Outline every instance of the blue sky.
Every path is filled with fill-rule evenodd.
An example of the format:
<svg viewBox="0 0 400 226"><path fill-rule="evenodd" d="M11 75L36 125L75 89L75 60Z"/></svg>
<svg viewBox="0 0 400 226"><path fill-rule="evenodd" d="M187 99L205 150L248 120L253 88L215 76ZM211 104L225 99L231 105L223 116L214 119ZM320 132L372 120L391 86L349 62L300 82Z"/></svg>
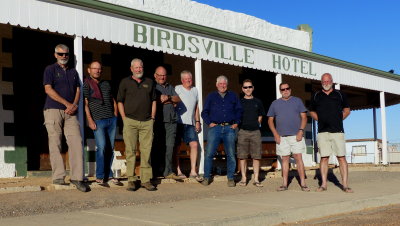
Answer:
<svg viewBox="0 0 400 226"><path fill-rule="evenodd" d="M385 71L394 70L396 74L400 74L400 1L394 0L337 0L333 1L307 0L302 1L294 0L282 0L278 1L264 0L198 0L196 1L219 8L243 13L263 19L273 24L295 29L300 24L309 24L313 29L313 52L335 58L370 67ZM351 115L345 120L346 139L373 138L372 110L364 110L362 111L352 111ZM389 142L400 142L400 105L386 107L387 121L387 132ZM381 138L380 109L377 109L377 115L378 137Z"/></svg>

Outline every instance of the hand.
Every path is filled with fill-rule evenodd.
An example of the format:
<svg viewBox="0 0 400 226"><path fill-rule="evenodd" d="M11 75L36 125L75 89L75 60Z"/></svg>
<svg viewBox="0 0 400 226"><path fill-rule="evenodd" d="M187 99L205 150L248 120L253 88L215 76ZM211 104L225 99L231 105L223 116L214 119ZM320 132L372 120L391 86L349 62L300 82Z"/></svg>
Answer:
<svg viewBox="0 0 400 226"><path fill-rule="evenodd" d="M89 128L93 129L91 130L96 130L97 128L96 124L93 120L89 120L91 121L88 121Z"/></svg>
<svg viewBox="0 0 400 226"><path fill-rule="evenodd" d="M162 104L163 103L167 102L169 98L168 99L168 95L161 94L163 95L160 96L160 100Z"/></svg>
<svg viewBox="0 0 400 226"><path fill-rule="evenodd" d="M79 107L75 104L68 103L66 106L67 108L65 109L65 113L69 115L73 115L77 110L78 108Z"/></svg>
<svg viewBox="0 0 400 226"><path fill-rule="evenodd" d="M274 135L274 139L276 143L276 144L280 144L281 140L279 135Z"/></svg>
<svg viewBox="0 0 400 226"><path fill-rule="evenodd" d="M238 124L233 124L231 127L231 129L236 129L238 126Z"/></svg>
<svg viewBox="0 0 400 226"><path fill-rule="evenodd" d="M212 123L210 123L209 126L211 128L216 126L218 124Z"/></svg>
<svg viewBox="0 0 400 226"><path fill-rule="evenodd" d="M201 130L201 126L200 122L196 122L195 125L195 129L198 134Z"/></svg>
<svg viewBox="0 0 400 226"><path fill-rule="evenodd" d="M296 141L299 142L303 139L303 130L299 130L296 135Z"/></svg>

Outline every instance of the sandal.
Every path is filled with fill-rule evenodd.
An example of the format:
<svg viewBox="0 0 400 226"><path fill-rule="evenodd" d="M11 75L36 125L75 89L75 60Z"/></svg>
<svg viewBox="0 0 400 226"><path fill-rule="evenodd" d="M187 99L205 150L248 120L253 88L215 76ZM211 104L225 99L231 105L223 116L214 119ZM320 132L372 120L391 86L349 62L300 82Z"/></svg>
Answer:
<svg viewBox="0 0 400 226"><path fill-rule="evenodd" d="M353 193L354 191L349 187L343 187L342 190L343 192L348 193Z"/></svg>
<svg viewBox="0 0 400 226"><path fill-rule="evenodd" d="M123 183L119 181L119 180L115 178L111 178L110 181L115 185L119 186L123 186Z"/></svg>
<svg viewBox="0 0 400 226"><path fill-rule="evenodd" d="M194 179L199 182L203 181L204 179L198 175L190 175L189 177L190 179Z"/></svg>
<svg viewBox="0 0 400 226"><path fill-rule="evenodd" d="M301 190L305 192L309 192L310 190L310 188L306 185L302 186L301 185Z"/></svg>
<svg viewBox="0 0 400 226"><path fill-rule="evenodd" d="M96 179L95 182L99 184L103 184L104 183L103 179Z"/></svg>
<svg viewBox="0 0 400 226"><path fill-rule="evenodd" d="M262 187L264 186L260 183L262 182L254 182L253 185L257 187Z"/></svg>
<svg viewBox="0 0 400 226"><path fill-rule="evenodd" d="M183 173L176 175L182 179L186 179L187 178L186 175L185 176Z"/></svg>
<svg viewBox="0 0 400 226"><path fill-rule="evenodd" d="M280 186L277 190L278 192L283 191L289 190L288 189L288 187L286 186L282 186L284 185Z"/></svg>
<svg viewBox="0 0 400 226"><path fill-rule="evenodd" d="M237 183L239 184L237 185L241 186L245 186L248 184L244 181L241 181Z"/></svg>
<svg viewBox="0 0 400 226"><path fill-rule="evenodd" d="M321 187L318 187L316 191L318 192L322 192L327 191L327 188L325 187L319 186Z"/></svg>

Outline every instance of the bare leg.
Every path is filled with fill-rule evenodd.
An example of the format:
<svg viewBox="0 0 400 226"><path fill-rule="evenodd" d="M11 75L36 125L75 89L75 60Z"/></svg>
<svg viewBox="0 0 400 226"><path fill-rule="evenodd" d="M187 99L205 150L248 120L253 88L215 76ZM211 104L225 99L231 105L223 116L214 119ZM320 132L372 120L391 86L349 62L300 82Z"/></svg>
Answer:
<svg viewBox="0 0 400 226"><path fill-rule="evenodd" d="M348 183L348 165L345 156L341 156L341 157L338 156L337 158L339 163L339 167L342 179L342 183L344 191L347 192L354 192L350 189L346 189L349 188Z"/></svg>
<svg viewBox="0 0 400 226"><path fill-rule="evenodd" d="M190 175L197 175L196 166L198 150L198 145L197 141L193 141L189 143L190 149L190 156L191 168Z"/></svg>
<svg viewBox="0 0 400 226"><path fill-rule="evenodd" d="M253 159L253 166L254 178L254 182L259 182L259 178L260 164L260 160L258 159Z"/></svg>
<svg viewBox="0 0 400 226"><path fill-rule="evenodd" d="M293 156L296 162L298 174L300 178L300 184L303 188L304 187L306 186L305 179L305 173L304 164L302 158L302 154L293 154Z"/></svg>
<svg viewBox="0 0 400 226"><path fill-rule="evenodd" d="M247 168L247 159L240 159L240 169L242 177L241 178L241 182L247 182L247 176L246 178Z"/></svg>
<svg viewBox="0 0 400 226"><path fill-rule="evenodd" d="M283 181L282 186L283 186L287 187L288 185L288 180L289 164L289 158L291 157L287 156L281 156L282 162L282 173Z"/></svg>
<svg viewBox="0 0 400 226"><path fill-rule="evenodd" d="M320 170L322 181L321 187L326 189L327 187L327 181L328 171L328 167L329 157L321 157L320 168Z"/></svg>

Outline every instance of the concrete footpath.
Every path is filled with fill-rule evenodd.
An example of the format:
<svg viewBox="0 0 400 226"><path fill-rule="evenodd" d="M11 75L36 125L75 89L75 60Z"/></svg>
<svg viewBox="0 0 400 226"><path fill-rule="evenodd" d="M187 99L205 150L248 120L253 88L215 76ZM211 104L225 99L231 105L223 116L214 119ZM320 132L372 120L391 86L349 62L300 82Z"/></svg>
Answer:
<svg viewBox="0 0 400 226"><path fill-rule="evenodd" d="M48 214L22 217L0 219L0 225L120 225L272 225L293 222L371 208L394 204L400 204L400 178L395 171L399 171L399 167L389 168L352 168L349 173L355 175L357 171L363 171L366 177L352 180L351 186L356 193L344 193L331 182L328 186L328 190L324 192L315 192L316 186L311 186L313 190L309 192L302 192L295 182L291 184L292 188L287 191L281 192L272 191L268 192L221 196L172 202L129 206L124 206L86 210L75 212ZM368 171L375 172L373 178L368 177ZM382 171L382 178L377 171ZM213 190L213 183L208 187ZM340 181L336 168L335 173ZM227 182L214 182L223 184Z"/></svg>

